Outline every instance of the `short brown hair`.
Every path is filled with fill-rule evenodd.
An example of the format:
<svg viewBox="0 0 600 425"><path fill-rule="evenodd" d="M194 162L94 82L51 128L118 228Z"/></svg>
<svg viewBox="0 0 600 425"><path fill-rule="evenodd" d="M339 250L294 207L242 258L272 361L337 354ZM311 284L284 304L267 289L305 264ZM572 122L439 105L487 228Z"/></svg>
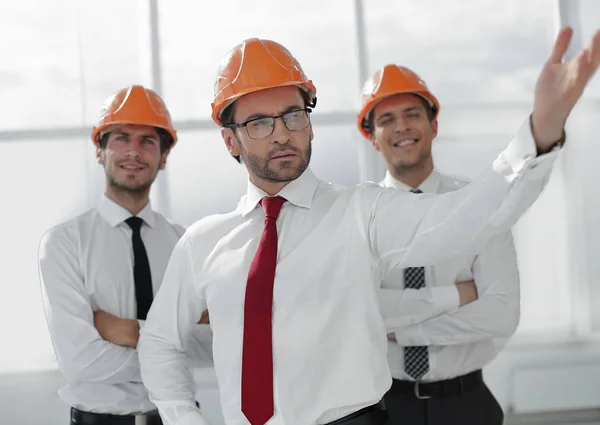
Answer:
<svg viewBox="0 0 600 425"><path fill-rule="evenodd" d="M173 143L173 138L164 128L154 127L159 137L160 141L160 150L162 156L165 152L169 149ZM99 147L104 150L106 147L109 137L112 132L109 132L104 134L101 138L99 143Z"/></svg>

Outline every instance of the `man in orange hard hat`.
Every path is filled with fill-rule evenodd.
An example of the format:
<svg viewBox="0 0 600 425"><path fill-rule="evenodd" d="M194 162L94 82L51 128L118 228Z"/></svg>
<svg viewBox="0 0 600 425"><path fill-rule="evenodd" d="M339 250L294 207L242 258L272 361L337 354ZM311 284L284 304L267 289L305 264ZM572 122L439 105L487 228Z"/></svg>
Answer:
<svg viewBox="0 0 600 425"><path fill-rule="evenodd" d="M160 285L171 251L186 229L173 223L152 209L149 198L150 188L159 171L165 167L168 154L178 139L165 103L154 91L140 86L131 86L121 90L108 99L98 123L93 129L91 138L96 147L96 156L106 175L106 189L97 207L52 228L44 235L39 250L39 268L47 320L59 367L69 382L59 393L64 402L71 406L71 424L161 424L161 419L142 382L137 349L139 331L143 326L154 296Z"/></svg>
<svg viewBox="0 0 600 425"><path fill-rule="evenodd" d="M481 369L493 360L504 342L512 336L519 322L520 304L519 275L511 231L495 234L477 255L460 256L437 263L434 267L412 267L394 270L383 279L380 300L383 317L392 317L394 324L388 331L388 361L393 379L392 386L384 399L392 423L432 425L502 424L504 415L500 406L483 381ZM366 81L361 98L362 106L358 118L358 129L382 155L387 165L386 177L380 185L412 193L448 193L464 187L466 183L435 170L432 154L432 142L438 131L439 102L416 73L405 67L388 64ZM388 299L400 300L392 306ZM404 313L404 320L398 320L398 315Z"/></svg>
<svg viewBox="0 0 600 425"><path fill-rule="evenodd" d="M569 43L570 29L559 34L554 53L540 77L533 114L488 171L463 189L443 195L427 194L413 195L367 183L351 188L320 182L309 168L313 133L309 115L316 102L316 89L289 50L272 40L246 39L227 54L217 73L212 115L232 156L239 156L249 172L248 189L233 212L204 218L190 227L174 249L162 285L139 339L140 361L144 381L166 424L203 425L207 423L194 404L182 343L207 307L214 336L213 351L224 420L229 425L383 424L388 418L381 400L392 384L386 357L387 341L377 295L382 278L397 268L435 264L444 259L479 250L481 245L498 232L507 231L540 194L564 138L563 125L600 59L600 32L582 58L562 65L561 59ZM569 74L568 85L562 76Z"/></svg>

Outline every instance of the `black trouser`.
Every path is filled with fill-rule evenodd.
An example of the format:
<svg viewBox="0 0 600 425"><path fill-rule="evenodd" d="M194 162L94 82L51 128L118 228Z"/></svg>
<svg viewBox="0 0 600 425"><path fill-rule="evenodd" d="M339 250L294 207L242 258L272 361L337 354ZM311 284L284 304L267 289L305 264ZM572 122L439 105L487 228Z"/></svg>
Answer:
<svg viewBox="0 0 600 425"><path fill-rule="evenodd" d="M384 408L383 400L376 405L370 406L332 422L327 425L385 425L388 416ZM72 408L71 411L71 425L136 425L135 416L131 415L124 416L104 414L100 414L85 412ZM148 425L163 425L158 413L146 416L145 420ZM199 403L195 403L199 408Z"/></svg>
<svg viewBox="0 0 600 425"><path fill-rule="evenodd" d="M366 407L358 411L334 421L327 424L328 425L384 425L388 419L388 415L385 409L384 402L382 401L374 405Z"/></svg>
<svg viewBox="0 0 600 425"><path fill-rule="evenodd" d="M93 413L82 411L71 407L70 425L134 425L141 423L145 423L145 425L164 425L157 411L152 412L145 414L143 420L138 419L137 424L136 423L136 417L133 415L117 415ZM200 408L200 404L196 401L196 407Z"/></svg>
<svg viewBox="0 0 600 425"><path fill-rule="evenodd" d="M136 415L121 415L103 414L86 412L73 408L72 407L70 425L138 425L143 423L145 425L163 425L162 421L157 411L146 414L141 419L138 417L136 422Z"/></svg>
<svg viewBox="0 0 600 425"><path fill-rule="evenodd" d="M434 391L430 392L425 388L420 388L419 395L423 397L431 396L431 398L421 399L417 397L415 390L409 391L405 381L395 381L390 390L383 398L389 415L388 425L502 425L505 416L499 404L481 378L481 381L468 388L455 391ZM454 380L443 381L448 383Z"/></svg>

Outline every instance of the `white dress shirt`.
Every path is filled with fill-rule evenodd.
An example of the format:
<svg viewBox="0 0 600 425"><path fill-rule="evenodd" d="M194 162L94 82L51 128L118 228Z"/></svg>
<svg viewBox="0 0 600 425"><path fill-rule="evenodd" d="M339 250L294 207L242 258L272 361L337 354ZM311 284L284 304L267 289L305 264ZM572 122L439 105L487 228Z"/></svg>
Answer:
<svg viewBox="0 0 600 425"><path fill-rule="evenodd" d="M404 346L429 346L429 371L422 377L422 381L436 381L456 377L484 367L494 359L498 352L515 331L519 321L520 304L519 277L516 254L510 230L493 236L478 255L454 257L425 268L426 294L431 296L428 303L419 289L404 289L403 269L395 269L383 280L380 292L380 303L389 308L390 291L400 292L403 296L394 308L396 311L382 311L384 318L398 318L398 314L414 315L418 316L418 321L400 328L388 329L396 334L396 342L388 341L388 360L392 376L397 379L414 380L404 372ZM465 187L467 183L433 171L418 188L425 193L447 193ZM455 282L475 280L479 296L476 301L459 308L459 298ZM413 188L396 179L388 172L381 186L394 188L408 192ZM421 303L415 303L413 298L417 294ZM416 304L421 308L415 312Z"/></svg>
<svg viewBox="0 0 600 425"><path fill-rule="evenodd" d="M415 195L369 183L353 187L343 187L319 181L309 169L279 192L286 200L277 222L279 244L273 302L273 338L275 415L266 423L270 425L302 425L325 424L379 401L392 384L386 356L387 346L386 331L379 308L377 287L393 269L435 263L471 251L476 252L493 233L508 229L523 211L534 202L546 182L557 152L537 157L528 121L491 168L464 189L443 195ZM144 382L167 425L199 425L207 423L194 405L190 376L185 367L183 341L202 311L208 307L214 336L213 351L224 420L229 425L249 424L241 410L241 363L246 279L263 230L264 211L256 204L267 194L249 182L247 192L234 212L206 217L190 227L174 249L161 289L153 304L139 342L140 360Z"/></svg>
<svg viewBox="0 0 600 425"><path fill-rule="evenodd" d="M63 401L73 407L89 412L119 414L132 414L155 410L142 383L137 349L112 344L102 339L94 326L93 312L99 309L123 319L136 319L136 305L133 266L132 231L124 221L132 215L128 211L103 195L97 207L51 229L44 235L39 250L39 268L46 316L59 368L70 383L58 392ZM150 265L154 294L161 284L171 251L185 230L182 226L172 223L151 208L150 202L138 215L144 221L141 232Z"/></svg>

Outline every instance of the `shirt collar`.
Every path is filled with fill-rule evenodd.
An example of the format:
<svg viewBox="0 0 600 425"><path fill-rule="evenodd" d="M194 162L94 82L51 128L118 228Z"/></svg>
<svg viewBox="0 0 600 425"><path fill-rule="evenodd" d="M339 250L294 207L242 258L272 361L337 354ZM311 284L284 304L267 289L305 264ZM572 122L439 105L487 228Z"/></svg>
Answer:
<svg viewBox="0 0 600 425"><path fill-rule="evenodd" d="M285 186L276 196L282 196L289 202L297 206L305 208L311 208L312 201L318 187L318 180L310 168L307 168L302 175ZM261 189L256 186L248 179L248 184L246 196L241 200L240 205L242 216L245 216L255 209L262 198L268 195Z"/></svg>
<svg viewBox="0 0 600 425"><path fill-rule="evenodd" d="M418 188L424 193L436 193L438 189L441 182L441 175L434 169L431 174L426 178ZM384 187L396 188L402 190L409 191L414 188L412 188L404 183L394 178L388 170L382 183Z"/></svg>
<svg viewBox="0 0 600 425"><path fill-rule="evenodd" d="M130 212L106 196L106 194L102 194L100 202L97 208L100 215L113 227L115 227L133 215ZM151 206L151 202L149 200L147 204L137 215L137 217L142 218L147 225L151 227L155 227L155 216Z"/></svg>

